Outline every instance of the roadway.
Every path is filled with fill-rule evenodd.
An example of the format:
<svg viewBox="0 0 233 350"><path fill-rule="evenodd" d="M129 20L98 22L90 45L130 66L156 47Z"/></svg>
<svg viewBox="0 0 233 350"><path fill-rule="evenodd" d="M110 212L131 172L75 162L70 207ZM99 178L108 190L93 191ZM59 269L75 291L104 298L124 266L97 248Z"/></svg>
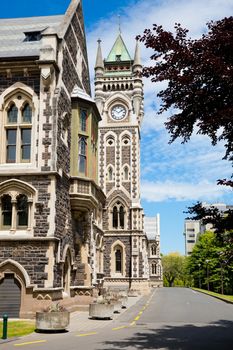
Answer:
<svg viewBox="0 0 233 350"><path fill-rule="evenodd" d="M23 349L54 350L122 350L149 350L153 349L170 350L233 350L233 304L229 304L204 294L185 288L162 288L154 290L150 296L140 298L138 301L112 321L97 321L93 322L86 316L86 321L85 328L80 331L76 320L69 329L70 332L54 334L35 334L7 343L0 344L0 349L4 350L15 349L19 347Z"/></svg>

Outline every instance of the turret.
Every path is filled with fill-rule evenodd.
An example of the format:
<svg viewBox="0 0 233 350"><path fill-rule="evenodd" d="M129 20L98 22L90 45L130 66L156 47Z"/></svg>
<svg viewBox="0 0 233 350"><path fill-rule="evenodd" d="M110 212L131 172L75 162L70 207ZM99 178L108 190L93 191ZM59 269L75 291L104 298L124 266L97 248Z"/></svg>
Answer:
<svg viewBox="0 0 233 350"><path fill-rule="evenodd" d="M140 47L138 41L136 41L136 45L134 58L133 67L133 72L135 73L140 72L141 74L142 70L142 67L140 53Z"/></svg>
<svg viewBox="0 0 233 350"><path fill-rule="evenodd" d="M104 65L102 55L101 45L101 41L99 38L98 42L98 46L96 59L95 70L95 76L98 77L103 76L104 70Z"/></svg>

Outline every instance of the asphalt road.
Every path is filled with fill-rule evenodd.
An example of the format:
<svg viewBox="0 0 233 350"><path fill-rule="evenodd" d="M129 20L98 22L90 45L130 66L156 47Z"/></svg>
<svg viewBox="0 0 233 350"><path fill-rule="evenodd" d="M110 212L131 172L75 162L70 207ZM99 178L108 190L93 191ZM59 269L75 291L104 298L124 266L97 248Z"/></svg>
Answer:
<svg viewBox="0 0 233 350"><path fill-rule="evenodd" d="M0 345L0 349L15 349L17 346L23 349L56 350L122 350L120 349L129 350L169 349L176 350L233 350L233 305L191 290L183 288L162 288L154 291L150 296L141 298L138 303L133 306L121 315L113 322L106 321L106 326L99 329L94 329L90 332L80 334L74 331L57 334L38 334L34 337L29 338L25 337L25 343L23 340L2 344Z"/></svg>

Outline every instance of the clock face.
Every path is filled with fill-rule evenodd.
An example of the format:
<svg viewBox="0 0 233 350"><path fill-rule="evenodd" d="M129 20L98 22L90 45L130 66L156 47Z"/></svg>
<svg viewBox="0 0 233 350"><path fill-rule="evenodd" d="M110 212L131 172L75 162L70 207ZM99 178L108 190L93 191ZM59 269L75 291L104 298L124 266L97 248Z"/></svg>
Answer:
<svg viewBox="0 0 233 350"><path fill-rule="evenodd" d="M119 105L116 105L112 108L111 113L112 118L116 120L122 120L126 115L126 109L123 105L117 104Z"/></svg>

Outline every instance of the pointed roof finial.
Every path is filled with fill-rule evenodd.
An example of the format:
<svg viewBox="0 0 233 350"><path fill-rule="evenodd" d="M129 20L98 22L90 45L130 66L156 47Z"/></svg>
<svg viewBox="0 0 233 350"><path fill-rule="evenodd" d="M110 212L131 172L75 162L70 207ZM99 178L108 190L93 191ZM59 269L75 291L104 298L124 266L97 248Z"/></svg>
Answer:
<svg viewBox="0 0 233 350"><path fill-rule="evenodd" d="M104 69L104 67L102 55L101 45L99 44L101 44L101 40L99 39L96 41L98 42L98 46L96 60L95 69L99 68Z"/></svg>
<svg viewBox="0 0 233 350"><path fill-rule="evenodd" d="M121 34L121 18L119 14L118 16L118 26L119 34Z"/></svg>
<svg viewBox="0 0 233 350"><path fill-rule="evenodd" d="M140 53L140 49L139 44L137 39L136 43L135 52L134 58L134 62L133 65L136 66L141 66L141 60Z"/></svg>

